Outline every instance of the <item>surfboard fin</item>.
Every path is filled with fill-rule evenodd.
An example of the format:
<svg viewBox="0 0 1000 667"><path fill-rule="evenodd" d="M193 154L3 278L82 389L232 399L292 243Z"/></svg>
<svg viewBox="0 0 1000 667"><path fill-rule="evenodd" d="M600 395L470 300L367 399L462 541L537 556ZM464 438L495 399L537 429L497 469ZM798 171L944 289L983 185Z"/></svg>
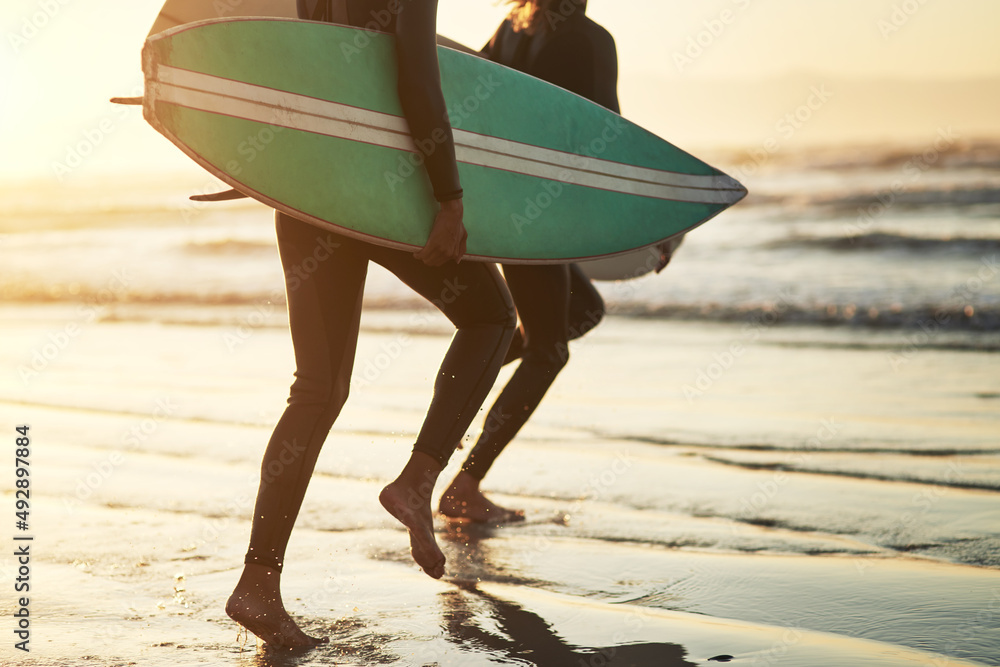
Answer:
<svg viewBox="0 0 1000 667"><path fill-rule="evenodd" d="M193 201L204 202L210 202L236 200L237 199L246 198L248 196L234 189L230 189L228 190L219 192L196 195L192 195L188 198Z"/></svg>
<svg viewBox="0 0 1000 667"><path fill-rule="evenodd" d="M110 97L110 102L117 104L126 105L142 105L144 97Z"/></svg>

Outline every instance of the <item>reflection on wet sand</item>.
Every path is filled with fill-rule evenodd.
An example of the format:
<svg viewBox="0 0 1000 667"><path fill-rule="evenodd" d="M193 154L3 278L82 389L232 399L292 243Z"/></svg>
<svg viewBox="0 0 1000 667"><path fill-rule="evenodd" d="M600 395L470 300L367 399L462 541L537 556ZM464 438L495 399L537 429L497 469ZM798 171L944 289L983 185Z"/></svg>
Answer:
<svg viewBox="0 0 1000 667"><path fill-rule="evenodd" d="M686 652L681 645L663 642L618 643L608 646L579 646L567 642L549 621L517 604L480 590L476 581L504 581L531 584L522 575L494 557L489 546L489 539L497 529L472 523L450 522L444 536L449 545L448 556L455 589L440 593L443 614L442 625L449 641L469 652L483 652L512 661L523 660L539 666L598 666L659 665L666 667L696 665L684 659Z"/></svg>
<svg viewBox="0 0 1000 667"><path fill-rule="evenodd" d="M659 665L665 667L698 666L684 659L685 649L677 644L647 642L599 647L573 646L561 638L551 624L538 615L519 606L479 590L474 583L457 583L458 589L440 593L443 607L443 624L448 639L468 651L483 652L512 660L522 660L540 667L585 666L632 666Z"/></svg>

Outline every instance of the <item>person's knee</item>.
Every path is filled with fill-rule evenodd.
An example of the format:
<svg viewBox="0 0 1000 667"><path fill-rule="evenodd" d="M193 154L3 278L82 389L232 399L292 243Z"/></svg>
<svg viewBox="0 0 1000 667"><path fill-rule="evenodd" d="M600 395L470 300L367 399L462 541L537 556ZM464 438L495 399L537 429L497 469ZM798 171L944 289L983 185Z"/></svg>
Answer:
<svg viewBox="0 0 1000 667"><path fill-rule="evenodd" d="M517 327L517 313L512 301L505 300L499 303L481 318L475 325L480 326L494 326L502 330L506 333L511 332Z"/></svg>
<svg viewBox="0 0 1000 667"><path fill-rule="evenodd" d="M309 378L298 376L292 386L289 400L289 404L311 407L322 412L332 422L340 412L347 401L350 391L350 379L329 379Z"/></svg>
<svg viewBox="0 0 1000 667"><path fill-rule="evenodd" d="M571 295L570 319L568 336L570 340L576 339L581 337L596 327L603 320L606 313L606 308L603 298L590 282L585 282L582 278L574 281L573 290Z"/></svg>
<svg viewBox="0 0 1000 667"><path fill-rule="evenodd" d="M505 309L501 323L504 329L508 331L513 331L517 325L517 317L516 310L512 303L508 303Z"/></svg>
<svg viewBox="0 0 1000 667"><path fill-rule="evenodd" d="M606 308L603 300L598 299L587 312L584 321L588 330L596 327L604 318L606 314Z"/></svg>
<svg viewBox="0 0 1000 667"><path fill-rule="evenodd" d="M567 365L570 356L568 344L561 342L541 346L537 345L532 345L530 341L522 357L524 363L528 363L553 375L557 374Z"/></svg>
<svg viewBox="0 0 1000 667"><path fill-rule="evenodd" d="M334 381L326 401L327 410L333 414L334 418L338 415L346 403L350 393L350 377L341 377Z"/></svg>

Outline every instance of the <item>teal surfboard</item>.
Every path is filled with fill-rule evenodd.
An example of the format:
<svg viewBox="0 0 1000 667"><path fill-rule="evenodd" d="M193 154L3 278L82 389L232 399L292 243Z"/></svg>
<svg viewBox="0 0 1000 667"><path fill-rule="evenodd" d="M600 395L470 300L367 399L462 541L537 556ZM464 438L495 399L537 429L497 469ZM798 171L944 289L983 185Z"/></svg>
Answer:
<svg viewBox="0 0 1000 667"><path fill-rule="evenodd" d="M185 24L149 37L142 56L145 77L144 114L149 123L215 176L264 203L313 224L382 245L411 250L424 246L437 207L408 129L397 96L393 37L344 26L287 19L237 18ZM732 178L602 107L545 82L470 55L439 46L442 83L454 132L465 203L469 259L530 263L569 261L611 256L651 246L688 231L745 197L746 190Z"/></svg>

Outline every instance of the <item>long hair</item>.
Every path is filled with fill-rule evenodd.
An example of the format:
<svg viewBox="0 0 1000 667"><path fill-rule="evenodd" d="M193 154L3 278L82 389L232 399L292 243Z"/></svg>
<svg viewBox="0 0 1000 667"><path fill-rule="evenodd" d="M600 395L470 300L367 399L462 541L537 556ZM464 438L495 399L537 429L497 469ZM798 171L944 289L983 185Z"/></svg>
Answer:
<svg viewBox="0 0 1000 667"><path fill-rule="evenodd" d="M525 32L529 34L533 34L546 24L553 25L559 22L559 18L566 18L577 11L584 12L587 4L587 0L507 0L508 4L514 5L509 15L513 29L517 32Z"/></svg>

